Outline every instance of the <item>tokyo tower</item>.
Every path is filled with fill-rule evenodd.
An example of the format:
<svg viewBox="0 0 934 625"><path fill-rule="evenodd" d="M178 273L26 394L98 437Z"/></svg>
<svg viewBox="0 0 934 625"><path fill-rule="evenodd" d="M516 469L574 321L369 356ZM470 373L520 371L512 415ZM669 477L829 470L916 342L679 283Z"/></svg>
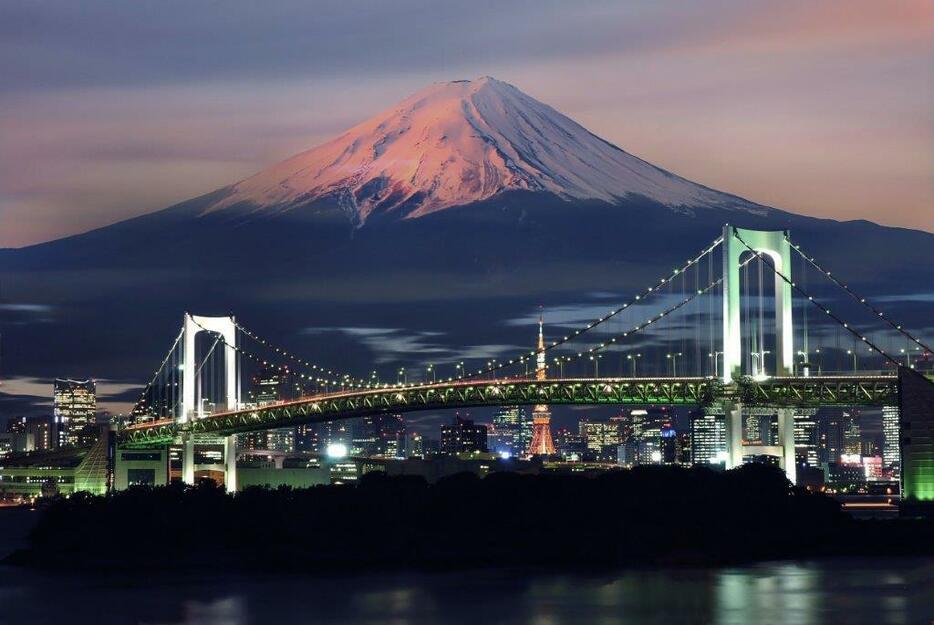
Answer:
<svg viewBox="0 0 934 625"><path fill-rule="evenodd" d="M528 452L528 456L549 456L555 454L555 449L550 428L550 412L547 405L536 405L533 410L533 426L532 437ZM543 318L540 314L536 362L536 380L542 381L546 379L546 360L543 333Z"/></svg>

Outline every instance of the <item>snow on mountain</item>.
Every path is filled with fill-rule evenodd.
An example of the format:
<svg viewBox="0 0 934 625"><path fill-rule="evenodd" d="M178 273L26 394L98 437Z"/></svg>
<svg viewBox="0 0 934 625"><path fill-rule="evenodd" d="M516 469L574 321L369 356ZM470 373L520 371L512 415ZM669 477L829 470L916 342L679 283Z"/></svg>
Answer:
<svg viewBox="0 0 934 625"><path fill-rule="evenodd" d="M269 206L281 211L318 200L331 200L344 208L358 224L375 214L418 217L453 206L489 199L506 190L549 192L565 199L594 199L615 203L636 193L675 209L706 207L740 208L761 214L765 208L691 182L656 167L597 137L569 118L505 82L485 77L477 79L433 84L329 142L288 159L232 186L228 195L205 210L210 212L237 205L259 210Z"/></svg>

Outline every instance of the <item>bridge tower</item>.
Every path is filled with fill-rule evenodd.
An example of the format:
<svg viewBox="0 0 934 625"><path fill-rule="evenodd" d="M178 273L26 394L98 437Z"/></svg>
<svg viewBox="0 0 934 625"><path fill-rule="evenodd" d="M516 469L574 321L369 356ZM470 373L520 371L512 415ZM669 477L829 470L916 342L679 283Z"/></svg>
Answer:
<svg viewBox="0 0 934 625"><path fill-rule="evenodd" d="M786 231L763 231L742 229L728 224L723 229L723 369L722 381L728 385L735 377L741 376L742 346L740 278L740 257L751 248L766 255L772 260L775 268L775 289L776 375L791 375L793 368L792 286L778 274L791 278L791 250Z"/></svg>
<svg viewBox="0 0 934 625"><path fill-rule="evenodd" d="M224 410L233 410L239 407L240 394L239 377L236 354L236 324L233 316L217 317L196 316L186 312L184 318L182 345L182 400L180 411L176 418L179 423L184 424L202 417L203 408L200 404L197 389L199 381L195 337L202 332L208 332L220 336L220 341L215 349L222 349L224 364L224 392L226 403ZM230 435L218 441L224 445L225 475L226 490L233 493L236 489L236 435ZM185 483L193 484L195 471L195 440L192 434L187 432L182 435L183 448L182 453L182 478Z"/></svg>
<svg viewBox="0 0 934 625"><path fill-rule="evenodd" d="M723 231L723 366L722 381L727 385L742 374L742 328L741 324L740 257L751 249L770 257L775 269L774 297L776 344L776 376L791 375L794 367L792 304L792 287L780 274L791 280L791 248L786 231L764 231L743 229L726 224ZM778 444L773 446L746 446L742 437L743 407L741 403L729 403L724 408L726 424L727 469L742 465L744 453L777 455L789 479L794 482L796 478L793 429L794 419L792 410L778 409ZM764 374L764 358L762 364Z"/></svg>

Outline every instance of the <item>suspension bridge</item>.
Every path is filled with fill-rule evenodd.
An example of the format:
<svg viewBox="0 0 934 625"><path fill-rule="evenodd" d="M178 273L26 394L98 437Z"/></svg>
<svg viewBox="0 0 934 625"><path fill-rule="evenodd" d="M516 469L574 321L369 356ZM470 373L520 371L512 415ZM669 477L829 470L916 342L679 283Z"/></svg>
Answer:
<svg viewBox="0 0 934 625"><path fill-rule="evenodd" d="M509 358L472 363L467 358L423 365L419 379L404 369L397 369L395 382L385 382L375 373L357 377L310 361L263 338L231 317L206 317L186 313L175 340L129 416L118 428L114 443L123 449L181 446L183 479L190 484L195 478L195 446L210 443L224 445L228 489L236 483L236 434L377 414L485 406L616 405L695 405L725 415L727 468L742 464L745 454L775 455L791 480L795 478L794 419L796 410L835 406L902 406L906 385L926 393L924 370L931 377L931 349L921 338L885 314L792 241L788 231L754 231L727 225L712 243L682 265L605 314L562 335ZM901 466L907 489L934 495L934 452L929 425L934 402L925 394L920 412L928 414L927 428L912 431L917 457ZM293 398L260 402L240 392L251 371L271 368L288 377ZM751 410L770 410L777 418L777 441L770 445L743 439L743 414Z"/></svg>

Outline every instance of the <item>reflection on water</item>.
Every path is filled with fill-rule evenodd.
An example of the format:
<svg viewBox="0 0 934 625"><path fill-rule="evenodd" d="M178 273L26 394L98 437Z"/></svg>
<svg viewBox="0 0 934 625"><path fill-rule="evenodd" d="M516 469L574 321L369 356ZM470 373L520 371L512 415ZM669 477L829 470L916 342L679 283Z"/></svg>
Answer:
<svg viewBox="0 0 934 625"><path fill-rule="evenodd" d="M654 569L598 575L563 575L509 571L368 576L295 576L261 579L220 575L194 578L95 579L82 576L43 576L7 568L0 569L0 623L60 624L64 623L180 625L328 624L399 625L447 624L630 625L673 623L727 625L757 623L783 625L832 623L865 624L910 624L934 622L934 560L861 560L826 563L781 563L713 570Z"/></svg>

